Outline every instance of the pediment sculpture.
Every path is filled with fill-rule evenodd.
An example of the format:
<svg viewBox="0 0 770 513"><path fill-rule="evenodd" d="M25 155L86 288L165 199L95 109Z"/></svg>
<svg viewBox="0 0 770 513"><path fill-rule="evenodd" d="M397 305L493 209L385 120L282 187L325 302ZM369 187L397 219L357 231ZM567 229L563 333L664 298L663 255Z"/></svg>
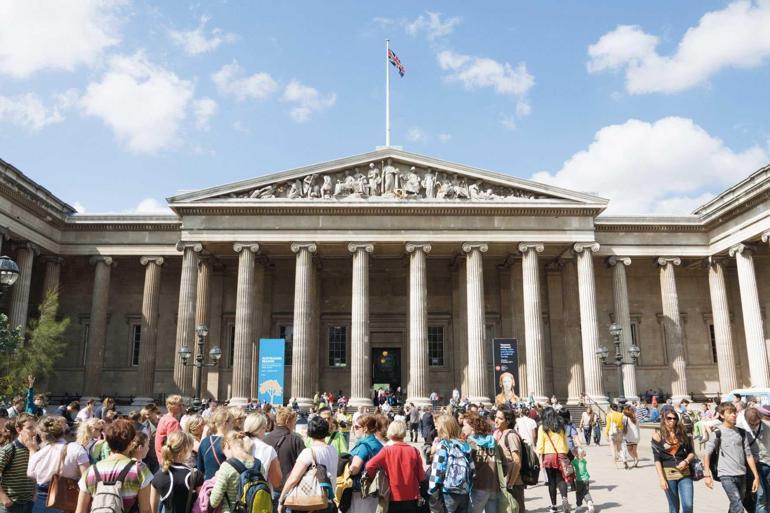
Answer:
<svg viewBox="0 0 770 513"><path fill-rule="evenodd" d="M473 177L444 171L396 164L389 159L379 164L370 162L367 167L358 167L327 173L317 173L265 185L228 195L229 198L272 199L364 200L371 199L422 200L445 200L488 201L512 199L539 199L547 196L519 188L497 184Z"/></svg>

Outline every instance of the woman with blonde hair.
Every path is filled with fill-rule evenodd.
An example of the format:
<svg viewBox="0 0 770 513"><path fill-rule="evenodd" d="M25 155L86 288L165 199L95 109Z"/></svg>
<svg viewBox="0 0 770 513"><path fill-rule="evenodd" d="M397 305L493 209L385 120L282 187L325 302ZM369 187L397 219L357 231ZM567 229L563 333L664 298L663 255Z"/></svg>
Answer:
<svg viewBox="0 0 770 513"><path fill-rule="evenodd" d="M197 457L199 450L200 443L204 435L207 423L205 419L200 415L192 415L185 424L183 431L191 435L194 441L194 445L191 454L191 459L190 463L194 462Z"/></svg>
<svg viewBox="0 0 770 513"><path fill-rule="evenodd" d="M264 442L265 433L268 426L268 419L264 414L258 413L251 413L246 418L244 422L244 431L250 438L252 442L252 455L260 462L262 474L270 484L273 489L280 487L282 480L282 476L280 464L277 458L277 452L273 447Z"/></svg>
<svg viewBox="0 0 770 513"><path fill-rule="evenodd" d="M138 461L144 461L148 454L150 449L149 440L149 436L145 433L141 431L137 431L136 435L129 446L128 453L129 457Z"/></svg>
<svg viewBox="0 0 770 513"><path fill-rule="evenodd" d="M27 476L35 480L37 487L37 493L33 509L33 513L58 512L59 510L46 508L46 503L49 485L55 474L72 479L78 479L82 473L86 471L89 465L88 455L84 448L77 443L67 443L64 439L67 427L66 421L63 417L53 416L44 416L37 422L37 432L41 438L43 445L29 447L31 453L27 469Z"/></svg>
<svg viewBox="0 0 770 513"><path fill-rule="evenodd" d="M105 422L101 419L95 417L83 422L81 422L78 429L76 440L85 450L89 457L90 465L104 458L102 457L102 449L108 449L103 438L103 433L105 429Z"/></svg>
<svg viewBox="0 0 770 513"><path fill-rule="evenodd" d="M157 513L161 503L164 511L173 512L187 513L186 508L188 500L190 494L195 494L195 490L203 483L203 474L187 465L194 443L193 437L185 432L178 431L170 434L167 438L162 448L162 454L161 469L155 474L152 483L151 500L152 513Z"/></svg>
<svg viewBox="0 0 770 513"><path fill-rule="evenodd" d="M431 463L431 469L429 481L429 493L432 497L431 501L440 501L447 513L465 513L469 510L471 485L474 468L470 445L463 440L460 426L453 416L445 414L438 417L436 425L439 441ZM447 472L451 465L452 473Z"/></svg>
<svg viewBox="0 0 770 513"><path fill-rule="evenodd" d="M228 409L232 417L232 426L234 430L239 431L243 431L243 427L246 416L245 410L239 407L235 406L228 407Z"/></svg>
<svg viewBox="0 0 770 513"><path fill-rule="evenodd" d="M212 434L202 439L200 443L196 460L196 468L204 473L204 479L209 479L213 477L226 458L222 444L224 437L230 433L233 429L233 418L231 412L227 407L222 406L216 408L210 419Z"/></svg>
<svg viewBox="0 0 770 513"><path fill-rule="evenodd" d="M217 508L221 505L221 513L232 513L234 506L238 503L237 490L240 474L245 470L254 468L257 463L252 454L252 441L246 433L239 431L231 431L224 437L223 444L224 451L227 458L216 472L216 480L209 501L212 508Z"/></svg>

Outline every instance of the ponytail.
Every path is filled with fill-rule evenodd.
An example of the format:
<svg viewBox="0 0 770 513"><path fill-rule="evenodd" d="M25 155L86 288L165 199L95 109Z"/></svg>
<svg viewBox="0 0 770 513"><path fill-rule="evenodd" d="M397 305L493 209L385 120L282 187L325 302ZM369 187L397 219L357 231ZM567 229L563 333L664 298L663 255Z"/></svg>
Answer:
<svg viewBox="0 0 770 513"><path fill-rule="evenodd" d="M181 455L193 448L194 444L194 438L189 434L181 431L177 431L167 436L161 451L161 465L164 472L168 472L173 463L180 463L179 459Z"/></svg>

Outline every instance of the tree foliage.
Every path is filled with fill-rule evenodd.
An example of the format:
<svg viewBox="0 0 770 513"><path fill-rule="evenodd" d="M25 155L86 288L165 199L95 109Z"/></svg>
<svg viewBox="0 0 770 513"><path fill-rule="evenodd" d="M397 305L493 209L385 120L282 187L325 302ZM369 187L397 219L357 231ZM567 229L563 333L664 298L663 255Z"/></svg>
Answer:
<svg viewBox="0 0 770 513"><path fill-rule="evenodd" d="M64 335L70 323L70 319L57 320L58 302L58 293L49 291L40 306L38 318L30 321L28 342L24 343L20 327L10 329L7 317L0 315L0 352L0 356L4 363L3 373L0 377L0 393L10 396L25 388L27 376L32 375L44 380L53 374L55 363L61 356L66 346Z"/></svg>

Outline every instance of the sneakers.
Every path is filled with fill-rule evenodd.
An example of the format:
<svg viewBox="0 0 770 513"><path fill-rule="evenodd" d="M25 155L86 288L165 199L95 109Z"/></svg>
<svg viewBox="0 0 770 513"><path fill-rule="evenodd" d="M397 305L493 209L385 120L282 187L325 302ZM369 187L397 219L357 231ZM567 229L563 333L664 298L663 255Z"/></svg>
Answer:
<svg viewBox="0 0 770 513"><path fill-rule="evenodd" d="M553 505L549 507L548 513L558 513L558 509L557 506Z"/></svg>
<svg viewBox="0 0 770 513"><path fill-rule="evenodd" d="M595 511L594 505L592 501L588 500L590 501L586 501L587 511L587 513L594 513Z"/></svg>

